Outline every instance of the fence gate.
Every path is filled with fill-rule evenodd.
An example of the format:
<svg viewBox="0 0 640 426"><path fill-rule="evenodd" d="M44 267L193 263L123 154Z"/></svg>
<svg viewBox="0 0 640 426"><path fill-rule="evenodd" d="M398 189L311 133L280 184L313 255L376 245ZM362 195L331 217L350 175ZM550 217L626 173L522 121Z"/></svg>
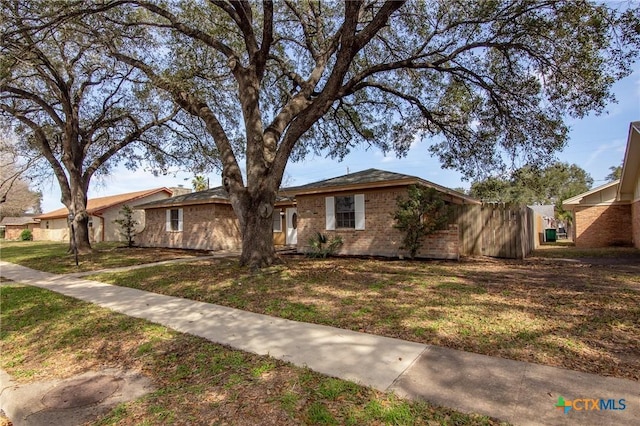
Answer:
<svg viewBox="0 0 640 426"><path fill-rule="evenodd" d="M484 203L480 205L467 205L457 206L454 213L460 230L461 248L461 255L481 255L504 258L524 258L531 250L533 246L533 211L525 206L501 203Z"/></svg>

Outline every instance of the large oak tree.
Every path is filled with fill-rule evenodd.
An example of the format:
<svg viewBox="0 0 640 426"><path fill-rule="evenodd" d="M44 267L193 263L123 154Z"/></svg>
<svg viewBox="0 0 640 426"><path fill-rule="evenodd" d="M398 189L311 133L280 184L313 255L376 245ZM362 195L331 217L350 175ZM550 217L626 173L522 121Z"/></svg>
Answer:
<svg viewBox="0 0 640 426"><path fill-rule="evenodd" d="M567 136L565 116L581 117L590 112L599 112L613 99L610 89L614 81L628 74L638 51L638 9L612 10L608 5L579 0L425 1L271 2L226 1L222 0L173 2L135 0L112 2L110 10L100 16L106 24L101 34L116 59L143 72L155 86L166 91L185 112L201 119L214 140L223 171L223 182L240 223L243 237L241 263L259 267L275 261L271 230L273 206L288 161L303 158L309 152L326 152L340 158L357 144L366 144L402 155L416 139L428 138L432 155L438 156L445 167L457 168L469 177L508 166L515 158L534 164L564 146ZM139 37L141 27L148 32L148 37ZM240 169L244 158L246 175Z"/></svg>
<svg viewBox="0 0 640 426"><path fill-rule="evenodd" d="M59 11L54 2L17 0L4 2L0 11L2 19L0 57L0 119L17 133L17 148L24 154L32 152L33 158L44 158L61 188L61 201L74 216L76 245L81 253L91 250L88 231L87 194L92 177L98 173L107 173L120 160L132 166L142 159L160 155L159 147L166 141L165 127L179 111L170 100L158 95L157 90L141 82L140 71L110 57L105 48L94 41L92 27L98 24L94 16L86 16L82 22L78 19L57 20ZM141 145L145 148L139 151L132 147Z"/></svg>

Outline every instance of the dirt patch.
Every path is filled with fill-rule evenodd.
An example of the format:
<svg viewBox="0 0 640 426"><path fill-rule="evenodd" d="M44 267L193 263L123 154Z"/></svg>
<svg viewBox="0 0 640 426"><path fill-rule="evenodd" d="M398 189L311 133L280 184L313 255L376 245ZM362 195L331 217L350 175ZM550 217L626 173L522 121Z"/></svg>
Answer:
<svg viewBox="0 0 640 426"><path fill-rule="evenodd" d="M109 397L119 389L122 385L123 379L112 376L102 375L85 378L80 378L65 382L63 386L57 386L43 396L42 402L47 408L54 409L64 409L82 407L98 403Z"/></svg>
<svg viewBox="0 0 640 426"><path fill-rule="evenodd" d="M0 398L2 405L6 411L6 418L23 425L59 424L63 425L80 424L97 418L109 412L118 404L138 398L154 390L150 380L137 372L115 369L107 369L99 371L88 371L74 377L62 380L46 381L38 381L26 384L17 384L6 374L1 375L0 385L4 390Z"/></svg>

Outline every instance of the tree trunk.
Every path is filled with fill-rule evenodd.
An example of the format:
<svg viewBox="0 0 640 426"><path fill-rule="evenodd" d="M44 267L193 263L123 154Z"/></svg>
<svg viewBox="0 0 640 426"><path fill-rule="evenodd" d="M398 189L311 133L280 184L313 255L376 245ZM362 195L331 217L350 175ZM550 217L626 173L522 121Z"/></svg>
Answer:
<svg viewBox="0 0 640 426"><path fill-rule="evenodd" d="M276 191L263 187L244 198L244 202L235 203L236 215L243 218L241 222L242 242L242 251L240 259L241 266L248 266L253 269L256 269L269 266L279 261L274 249L273 238L273 216Z"/></svg>
<svg viewBox="0 0 640 426"><path fill-rule="evenodd" d="M76 246L79 254L86 254L92 252L92 248L90 242L88 227L89 218L85 210L79 214L76 214L74 221L75 236Z"/></svg>
<svg viewBox="0 0 640 426"><path fill-rule="evenodd" d="M273 243L273 222L271 214L266 219L261 216L249 213L246 217L246 226L242 236L242 251L240 259L241 266L248 266L254 269L270 266L278 262Z"/></svg>
<svg viewBox="0 0 640 426"><path fill-rule="evenodd" d="M75 245L79 254L84 254L92 252L92 248L90 242L90 237L88 228L89 218L86 208L87 208L87 193L86 188L88 185L78 182L81 179L72 179L69 192L70 192L72 198L71 201L67 207L74 217L73 222L73 234L75 237Z"/></svg>

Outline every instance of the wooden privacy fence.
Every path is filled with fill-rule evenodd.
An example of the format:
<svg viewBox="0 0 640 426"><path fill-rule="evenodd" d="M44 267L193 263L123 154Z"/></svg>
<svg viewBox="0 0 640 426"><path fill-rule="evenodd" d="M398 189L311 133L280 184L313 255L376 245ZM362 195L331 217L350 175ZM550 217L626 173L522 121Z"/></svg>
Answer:
<svg viewBox="0 0 640 426"><path fill-rule="evenodd" d="M453 217L458 226L460 234L460 255L483 255L492 257L521 259L528 255L534 247L535 232L534 227L534 214L533 210L524 205L520 205L500 203L484 203L480 205L455 205L453 211Z"/></svg>

